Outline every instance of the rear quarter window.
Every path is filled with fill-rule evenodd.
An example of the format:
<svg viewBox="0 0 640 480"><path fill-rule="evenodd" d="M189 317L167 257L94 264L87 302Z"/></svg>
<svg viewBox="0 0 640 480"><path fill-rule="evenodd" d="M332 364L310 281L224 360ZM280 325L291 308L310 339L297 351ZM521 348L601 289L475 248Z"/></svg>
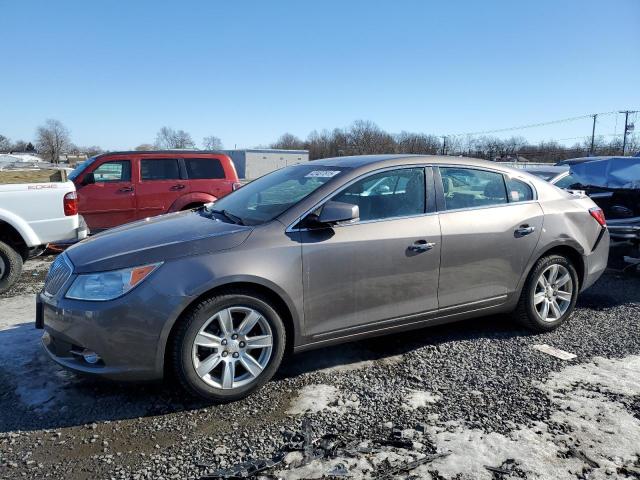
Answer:
<svg viewBox="0 0 640 480"><path fill-rule="evenodd" d="M516 202L520 202L533 200L533 196L534 197L532 188L526 183L516 179L507 178L506 182L508 193L508 199L510 203Z"/></svg>
<svg viewBox="0 0 640 480"><path fill-rule="evenodd" d="M186 158L185 161L188 179L225 179L225 174L224 169L219 159L213 158Z"/></svg>

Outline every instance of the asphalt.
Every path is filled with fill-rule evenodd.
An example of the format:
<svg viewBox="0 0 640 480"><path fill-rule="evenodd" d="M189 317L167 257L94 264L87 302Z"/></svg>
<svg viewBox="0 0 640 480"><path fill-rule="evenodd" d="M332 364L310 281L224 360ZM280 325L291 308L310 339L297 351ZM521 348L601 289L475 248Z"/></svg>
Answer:
<svg viewBox="0 0 640 480"><path fill-rule="evenodd" d="M263 389L246 399L232 404L211 406L189 398L174 384L119 384L80 378L53 365L39 348L39 332L33 329L33 293L40 288L51 257L36 262L23 273L22 281L0 300L0 478L154 478L198 478L220 474L240 463L275 458L278 464L262 472L263 478L404 478L461 479L470 478L640 478L640 274L610 269L592 288L582 294L571 320L554 332L534 335L514 325L508 317L488 317L295 355ZM543 343L576 355L573 360L562 360L532 348ZM342 447L323 448L328 437Z"/></svg>

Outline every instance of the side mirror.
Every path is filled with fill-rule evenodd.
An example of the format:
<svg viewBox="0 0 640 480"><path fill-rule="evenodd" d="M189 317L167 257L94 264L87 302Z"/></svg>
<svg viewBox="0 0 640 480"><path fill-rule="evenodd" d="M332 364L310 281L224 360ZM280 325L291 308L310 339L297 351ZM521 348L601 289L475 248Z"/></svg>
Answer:
<svg viewBox="0 0 640 480"><path fill-rule="evenodd" d="M353 222L359 220L359 208L357 205L345 203L343 202L329 201L323 207L318 219L319 222L323 224L335 224L341 222Z"/></svg>
<svg viewBox="0 0 640 480"><path fill-rule="evenodd" d="M84 186L85 185L94 184L95 183L95 179L94 174L92 171L91 173L87 173L84 177L82 181L82 185Z"/></svg>

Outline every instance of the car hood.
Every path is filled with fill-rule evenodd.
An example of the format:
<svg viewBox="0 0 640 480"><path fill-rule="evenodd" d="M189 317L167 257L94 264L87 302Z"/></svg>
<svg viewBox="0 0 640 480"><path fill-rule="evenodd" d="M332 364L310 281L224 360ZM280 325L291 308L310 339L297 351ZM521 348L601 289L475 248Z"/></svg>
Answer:
<svg viewBox="0 0 640 480"><path fill-rule="evenodd" d="M188 256L214 252L229 249L241 244L250 234L253 228L224 222L211 217L200 210L163 215L124 225L90 237L68 249L67 254L74 266L77 273L111 270L152 263Z"/></svg>

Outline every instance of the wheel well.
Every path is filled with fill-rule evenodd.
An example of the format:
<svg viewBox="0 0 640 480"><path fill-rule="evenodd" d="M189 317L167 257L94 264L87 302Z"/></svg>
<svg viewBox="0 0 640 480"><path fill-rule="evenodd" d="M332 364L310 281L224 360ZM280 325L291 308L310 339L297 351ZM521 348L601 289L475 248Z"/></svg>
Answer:
<svg viewBox="0 0 640 480"><path fill-rule="evenodd" d="M0 241L4 242L13 248L22 256L24 261L28 256L29 248L18 231L14 227L8 223L0 220Z"/></svg>
<svg viewBox="0 0 640 480"><path fill-rule="evenodd" d="M164 364L165 374L167 374L168 359L169 359L172 341L180 323L184 317L202 301L208 298L229 290L238 291L248 294L259 294L267 299L280 316L285 326L286 338L285 355L293 351L293 343L295 331L292 314L285 301L274 291L262 285L249 282L237 282L220 286L203 293L195 299L186 307L172 326L166 342L164 356Z"/></svg>
<svg viewBox="0 0 640 480"><path fill-rule="evenodd" d="M196 208L201 206L205 204L201 202L194 202L196 203L192 203L188 204L181 208L181 211L189 210L195 208Z"/></svg>
<svg viewBox="0 0 640 480"><path fill-rule="evenodd" d="M584 263L582 259L582 255L574 248L566 245L563 245L554 247L547 251L542 255L539 258L546 256L555 254L564 256L570 260L576 270L578 277L579 284L582 285L583 284L585 271L584 270Z"/></svg>

